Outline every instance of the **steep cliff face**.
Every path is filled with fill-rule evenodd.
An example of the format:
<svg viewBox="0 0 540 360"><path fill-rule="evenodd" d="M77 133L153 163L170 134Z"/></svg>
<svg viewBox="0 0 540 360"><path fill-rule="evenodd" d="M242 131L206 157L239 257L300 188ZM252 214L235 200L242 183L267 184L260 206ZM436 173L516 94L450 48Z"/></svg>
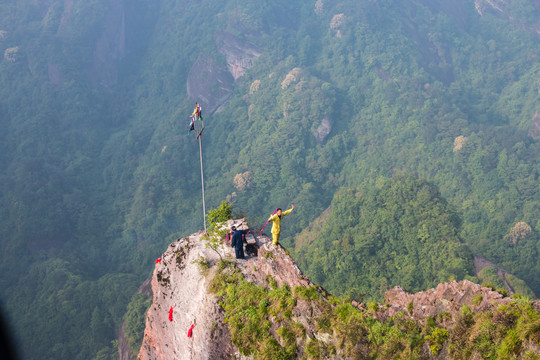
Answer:
<svg viewBox="0 0 540 360"><path fill-rule="evenodd" d="M211 113L217 110L229 97L232 93L234 84L234 79L228 70L220 64L211 56L201 55L195 62L189 72L187 82L187 92L189 97L201 104L203 113Z"/></svg>
<svg viewBox="0 0 540 360"><path fill-rule="evenodd" d="M536 111L532 119L532 124L530 128L529 129L528 135L534 139L536 139L540 138L540 112Z"/></svg>
<svg viewBox="0 0 540 360"><path fill-rule="evenodd" d="M223 313L218 304L218 300L209 290L209 276L204 276L195 262L202 256L212 262L219 261L219 256L212 250L205 247L205 243L200 240L204 232L200 232L172 243L156 265L152 279L153 303L148 312L143 342L139 355L139 359L212 359L227 358L233 353L233 349L226 325L223 321ZM192 337L186 336L193 323Z"/></svg>
<svg viewBox="0 0 540 360"><path fill-rule="evenodd" d="M201 54L195 62L190 70L187 82L187 90L188 94L194 101L198 101L203 106L203 110L207 113L218 111L232 93L235 84L245 73L249 69L254 66L254 61L263 53L262 49L253 43L247 40L239 38L225 31L220 31L215 34L214 41L218 51L225 57L226 62L226 66L218 62L214 57Z"/></svg>
<svg viewBox="0 0 540 360"><path fill-rule="evenodd" d="M107 89L113 88L118 82L118 72L119 62L125 57L125 12L122 0L111 0L109 3L109 8L105 16L104 24L101 35L96 41L94 47L92 66L89 70L89 77L94 84Z"/></svg>
<svg viewBox="0 0 540 360"><path fill-rule="evenodd" d="M88 80L94 85L102 89L112 90L118 83L118 75L120 63L125 57L126 49L125 4L120 0L111 0L82 5L72 0L65 0L61 6L62 12L56 30L56 35L65 42L69 44L87 41L87 38L93 39L93 51L92 58L86 70ZM61 67L54 63L48 63L48 73L50 82L58 87L62 87L64 75ZM60 5L53 2L47 12L54 13Z"/></svg>
<svg viewBox="0 0 540 360"><path fill-rule="evenodd" d="M468 317L465 322L463 312L464 307L482 315L478 319L491 315L504 317L507 309L516 309L512 299L468 281L439 284L436 288L412 295L397 287L387 292L384 304L366 306L354 301L337 300L307 279L292 259L281 246L275 247L267 236L256 230L246 236L246 259L235 260L233 250L226 242L216 251L208 247L201 231L171 244L156 264L152 278L153 303L148 311L143 342L138 359L220 359L231 358L242 359L267 358L268 354L286 354L285 358L384 358L395 351L404 351L422 358L460 358L465 353L453 349L450 341L458 342L463 337L474 340L475 332L463 326L481 322ZM233 277L239 273L245 281L268 291L270 302L266 299L247 306L238 288L245 287L245 283L226 282L224 297L216 296L215 278ZM540 350L535 341L540 338L540 331L533 332L523 339L518 352L536 352ZM393 327L403 333L405 324L411 333L405 336L402 343L395 343L395 338L384 338L384 333ZM256 329L247 331L247 335L238 333L253 328L253 317L257 324L264 322L264 332L271 338L261 341ZM451 336L434 342L434 329L449 329ZM242 220L231 220L225 226L247 229L247 224ZM236 261L232 269L219 266L220 258ZM531 311L540 311L540 301L530 302ZM249 344L257 341L266 342L254 351ZM407 336L417 337L415 345L403 345L409 341ZM268 312L261 322L253 312ZM237 300L232 303L228 297L233 293ZM473 347L467 354L476 354ZM238 324L238 312L243 320Z"/></svg>
<svg viewBox="0 0 540 360"><path fill-rule="evenodd" d="M148 312L143 342L138 359L219 359L234 356L241 358L231 341L228 328L224 321L224 312L219 304L219 300L210 290L210 284L216 272L220 271L216 265L221 259L217 252L207 246L208 242L203 240L204 232L201 231L171 244L156 264L152 278L153 303ZM280 247L274 247L266 235L253 230L253 235L248 233L247 259L237 261L237 265L246 279L258 285L265 286L267 277L271 275L278 285L287 285L291 288L298 286L315 286L302 273L289 255ZM218 250L223 258L234 258L234 249L225 244ZM234 225L240 229L248 229L244 220L234 220L227 223L228 230ZM204 258L210 265L210 271L203 273L198 262ZM188 331L193 323L192 337L188 337ZM172 307L172 320L169 316Z"/></svg>
<svg viewBox="0 0 540 360"><path fill-rule="evenodd" d="M227 32L218 32L215 36L215 42L219 52L225 56L228 68L235 81L244 75L246 71L252 67L255 60L257 58L262 54L263 50L250 41L242 40L235 36Z"/></svg>

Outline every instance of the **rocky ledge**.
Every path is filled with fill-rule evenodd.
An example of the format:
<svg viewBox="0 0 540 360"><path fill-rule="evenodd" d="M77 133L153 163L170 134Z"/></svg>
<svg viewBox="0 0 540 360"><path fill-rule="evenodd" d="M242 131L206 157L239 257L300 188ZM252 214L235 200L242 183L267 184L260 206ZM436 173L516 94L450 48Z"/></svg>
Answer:
<svg viewBox="0 0 540 360"><path fill-rule="evenodd" d="M212 294L209 287L213 276L218 270L217 266L211 266L207 273L203 273L198 262L202 259L212 265L219 261L220 257L234 259L234 251L226 242L218 249L219 253L208 247L208 241L203 240L204 231L199 232L173 242L156 263L151 282L153 297L153 303L148 311L143 342L137 359L218 359L239 356L230 339L228 328L224 321L224 314L217 297ZM298 286L315 286L302 273L292 259L281 246L275 247L267 236L259 231L254 230L247 236L249 244L246 248L246 260L237 260L237 265L246 279L258 285L266 285L266 276L271 275L280 286L286 284L291 288ZM243 220L231 220L225 225L228 230L234 225L239 229L247 229L247 223ZM190 338L186 335L194 323Z"/></svg>
<svg viewBox="0 0 540 360"><path fill-rule="evenodd" d="M464 305L468 306L475 312L484 312L491 311L501 305L508 305L513 299L489 288L483 287L468 280L464 280L459 282L454 281L447 283L441 283L435 288L414 294L410 294L398 286L386 292L385 302L388 306L381 317L393 316L400 312L407 312L416 319L424 319L430 317L434 317L442 313L450 314L453 317L459 313ZM540 310L540 301L532 301L533 306L536 310Z"/></svg>
<svg viewBox="0 0 540 360"><path fill-rule="evenodd" d="M322 355L324 349L331 349L324 358L336 358L345 359L366 356L374 351L384 355L384 348L375 343L374 349L369 339L371 335L361 334L370 332L369 317L390 326L391 318L404 316L417 324L419 332L427 319L443 318L437 326L453 330L456 319L461 319L464 306L476 313L496 313L503 306L509 306L513 300L494 291L468 281L452 282L439 284L436 288L414 294L407 293L400 286L387 291L385 302L374 307L355 302L348 304L361 310L361 318L367 320L366 324L357 323L358 335L321 329L321 319L326 318L336 301L324 290L310 281L281 246L274 246L266 235L256 230L246 236L246 259L234 260L234 251L224 239L217 251L209 247L202 231L173 242L156 262L151 283L154 302L148 310L143 342L137 359L222 359L226 358L249 359L253 357L243 355L233 343L225 317L224 303L211 290L212 279L220 272L226 271L217 266L221 258L236 262L235 266L249 283L269 288L269 277L279 286L285 285L296 293L299 288L310 289L311 298L296 296L289 318L285 320L274 316L269 323L268 331L279 343L281 321L291 321L303 331L301 336L296 338L297 356L302 357L316 345ZM522 351L540 351L534 340L540 333L530 335L532 340L523 341ZM424 358L432 358L433 352L428 339L422 347L416 350ZM248 229L245 220L231 220L224 226L229 230L233 225L240 229ZM445 358L451 351L445 346L438 358ZM540 311L540 301L531 301L531 306L536 311ZM355 339L354 343L343 345ZM347 323L350 327L355 323Z"/></svg>

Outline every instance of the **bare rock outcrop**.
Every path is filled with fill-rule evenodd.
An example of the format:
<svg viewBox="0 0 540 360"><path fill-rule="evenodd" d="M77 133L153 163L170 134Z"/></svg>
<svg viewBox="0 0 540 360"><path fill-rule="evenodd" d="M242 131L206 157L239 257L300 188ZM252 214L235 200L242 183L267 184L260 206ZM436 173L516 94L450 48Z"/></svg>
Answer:
<svg viewBox="0 0 540 360"><path fill-rule="evenodd" d="M532 124L529 130L528 135L534 139L536 139L540 138L540 112L536 111L532 119ZM539 93L540 91L540 85L539 87Z"/></svg>
<svg viewBox="0 0 540 360"><path fill-rule="evenodd" d="M503 283L509 295L513 295L515 293L513 289L509 283L506 277L508 271L497 265L491 262L482 256L478 255L474 255L474 261L475 275L481 279L482 279L481 273L484 268L491 267L496 269L496 275L499 280Z"/></svg>
<svg viewBox="0 0 540 360"><path fill-rule="evenodd" d="M218 112L223 108L232 92L235 82L241 78L245 73L249 69L254 66L254 61L263 53L263 49L251 42L245 39L241 39L230 33L223 31L215 33L214 41L219 52L225 56L226 64L221 64L213 57L205 55L200 55L191 68L188 76L187 85L187 90L188 96L202 105L204 112L209 113Z"/></svg>
<svg viewBox="0 0 540 360"><path fill-rule="evenodd" d="M18 46L14 47L8 48L4 51L4 59L9 62L13 62L17 61L18 58L19 48Z"/></svg>
<svg viewBox="0 0 540 360"><path fill-rule="evenodd" d="M342 36L341 29L344 22L345 22L346 18L345 14L342 13L334 15L330 23L330 29L334 30L336 32L336 36L339 38L343 37Z"/></svg>
<svg viewBox="0 0 540 360"><path fill-rule="evenodd" d="M468 139L468 138L462 135L460 135L454 139L454 145L453 152L457 152L463 148L466 143Z"/></svg>
<svg viewBox="0 0 540 360"><path fill-rule="evenodd" d="M251 184L253 177L253 172L249 170L245 172L237 174L234 178L233 182L236 189L242 191L246 190L247 189L251 186Z"/></svg>
<svg viewBox="0 0 540 360"><path fill-rule="evenodd" d="M201 257L205 257L209 261L216 261L220 258L214 251L205 247L205 243L200 241L203 234L203 230L197 233L172 243L161 257L161 261L156 264L152 278L153 303L148 311L143 343L138 358L142 360L147 359L211 359L230 358L234 351L229 336L227 327L223 320L223 313L216 298L209 290L210 277L204 276L195 262ZM192 324L195 324L191 337L186 336Z"/></svg>
<svg viewBox="0 0 540 360"><path fill-rule="evenodd" d="M211 113L217 110L229 97L232 93L234 83L234 79L228 69L218 63L212 56L200 56L194 63L188 75L187 86L187 92L189 97L198 102L202 107L203 112L207 113Z"/></svg>
<svg viewBox="0 0 540 360"><path fill-rule="evenodd" d="M219 52L225 56L228 68L235 81L242 77L248 69L252 67L255 60L263 53L262 49L253 43L247 40L243 40L227 32L218 32L215 36L215 42Z"/></svg>
<svg viewBox="0 0 540 360"><path fill-rule="evenodd" d="M137 359L216 359L233 358L245 360L251 358L240 354L239 350L232 344L228 326L225 322L223 309L217 297L211 292L211 281L220 269L214 265L222 258L233 259L233 250L225 241L216 251L208 247L203 237L204 233L202 231L171 243L156 265L151 279L153 302L148 311L143 343ZM306 331L299 341L314 339L322 343L337 344L340 336L320 330L316 321L331 305L327 291L314 284L305 276L285 250L280 246L274 246L266 235L257 230L252 230L246 237L246 259L236 259L236 265L246 280L260 286L269 288L269 278L280 286L287 285L291 290L300 287L313 288L320 299L318 304L299 297L289 316ZM508 304L513 300L489 288L465 280L440 284L435 288L414 294L407 293L400 287L396 287L387 292L384 306L378 306L378 310L367 310L365 306L355 301L351 304L364 312L372 313L377 320L383 321L401 312L418 323L429 317L445 314L445 327L451 326L458 318L463 306L468 306L473 312L489 312L504 304ZM227 221L225 228L230 229L233 225L240 229L247 229L248 225L244 219ZM277 338L280 326L279 322L269 321L268 331ZM350 358L338 350L332 358ZM202 271L200 266L202 262L211 264L208 270ZM540 300L531 303L536 310L540 310ZM192 327L192 337L187 335ZM302 349L297 356L302 357Z"/></svg>
<svg viewBox="0 0 540 360"><path fill-rule="evenodd" d="M305 286L303 287L316 286L302 272L293 260L280 245L277 247L272 244L271 239L258 231L254 231L254 243L258 255L249 257L241 268L242 272L246 279L258 285L266 286L266 280L267 276L271 276L279 286L287 285L292 289L297 286ZM318 287L320 292L326 293L321 287Z"/></svg>
<svg viewBox="0 0 540 360"><path fill-rule="evenodd" d="M314 135L316 140L319 144L323 143L326 138L330 133L332 126L329 116L325 116L322 120L320 124L314 132L313 135Z"/></svg>
<svg viewBox="0 0 540 360"><path fill-rule="evenodd" d="M324 9L324 5L323 0L317 0L315 4L315 8L314 11L317 15L321 15L323 13Z"/></svg>
<svg viewBox="0 0 540 360"><path fill-rule="evenodd" d="M293 68L285 77L281 84L281 88L284 90L288 88L290 85L295 83L300 80L300 78L302 74L302 69L298 68Z"/></svg>
<svg viewBox="0 0 540 360"><path fill-rule="evenodd" d="M494 10L500 12L504 12L504 10L508 2L507 0L475 0L475 7L477 11L480 15L483 15L486 11L490 10Z"/></svg>
<svg viewBox="0 0 540 360"><path fill-rule="evenodd" d="M461 309L464 305L469 306L474 312L483 312L490 311L501 305L508 305L513 299L504 296L498 292L494 291L490 288L486 288L467 280L463 280L459 282L454 281L447 283L441 283L435 288L414 294L410 294L398 286L386 292L385 298L385 302L389 307L378 314L379 318L384 318L393 316L399 312L408 313L417 319L424 319L428 317L434 317L439 314L443 313L447 313L453 318L460 313ZM533 304L535 308L540 308L540 301L535 301Z"/></svg>
<svg viewBox="0 0 540 360"><path fill-rule="evenodd" d="M204 232L200 232L176 241L171 244L156 264L151 281L153 297L153 303L148 311L143 342L137 359L218 359L235 357L240 358L230 339L228 327L224 320L223 311L216 296L209 290L210 282L218 266L213 266L208 273L203 274L197 262L202 258L214 264L220 259L217 253L206 246L207 242L202 239ZM292 259L281 246L275 247L267 236L258 231L252 231L247 237L246 251L248 255L246 260L237 260L237 264L246 279L258 285L267 286L268 274L280 285L287 284L291 289L297 286L315 286L302 273ZM229 230L233 225L240 229L248 229L244 220L231 220L225 225ZM218 250L223 256L234 257L232 248L225 244ZM191 337L187 336L189 328L195 323ZM169 318L169 312L172 307L172 322ZM324 289L317 287L321 293L325 293Z"/></svg>

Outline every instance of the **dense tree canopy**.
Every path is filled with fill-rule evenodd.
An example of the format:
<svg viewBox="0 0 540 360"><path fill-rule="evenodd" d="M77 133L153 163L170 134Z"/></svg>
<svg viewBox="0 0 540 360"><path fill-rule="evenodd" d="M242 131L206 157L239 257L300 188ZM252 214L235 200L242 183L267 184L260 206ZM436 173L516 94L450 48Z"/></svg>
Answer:
<svg viewBox="0 0 540 360"><path fill-rule="evenodd" d="M321 224L298 235L296 257L309 276L332 292L370 299L382 300L385 291L394 286L400 285L409 292L420 291L434 286L440 282L463 278L472 274L472 255L459 237L460 220L455 211L440 194L436 186L411 176L399 175L392 179L381 182L378 187L366 188L360 191L344 190L336 194Z"/></svg>
<svg viewBox="0 0 540 360"><path fill-rule="evenodd" d="M209 58L224 71L235 68L217 40L226 32L240 44L253 44L261 53L231 86L229 99L214 113L204 113L206 129L203 140L207 208L216 207L228 197L238 215L247 216L254 226L262 225L276 207L297 206L282 232L282 244L293 247L294 238L328 207L339 188L357 189L359 196L340 200L345 212L362 206L375 193L386 194L387 179L403 171L416 174L415 180L405 180L428 190L425 200L453 221L438 229L438 216L429 217L414 206L411 218L424 219L418 224L402 224L387 218L387 212L410 210L398 202L390 209L372 199L372 212L352 220L357 226L371 218L388 240L447 237L459 248L435 249L457 255L430 279L408 276L402 285L412 289L469 273L458 239L462 239L473 253L480 254L526 282L538 296L540 289L540 204L538 119L539 38L535 30L538 11L533 0L507 2L497 11L487 1L476 8L473 1L418 1L384 0L237 1L8 0L0 2L0 299L26 358L114 358L112 339L122 324L124 312L144 307L133 295L138 285L149 276L154 261L172 239L198 231L202 226L198 147L194 138L186 135L187 118L195 100L188 97L186 83L196 60ZM362 277L361 264L353 259L334 272L316 275L320 281L333 281L337 289L346 289L335 275L348 269ZM378 253L373 244L378 235L364 232L339 240ZM392 253L380 264L412 274L419 268ZM354 291L377 294L391 282L379 280L373 287ZM531 231L515 231L518 223L525 223ZM326 255L322 249L312 261L321 261ZM74 317L69 327L55 326ZM352 229L348 221L334 228ZM217 80L208 91L221 88Z"/></svg>

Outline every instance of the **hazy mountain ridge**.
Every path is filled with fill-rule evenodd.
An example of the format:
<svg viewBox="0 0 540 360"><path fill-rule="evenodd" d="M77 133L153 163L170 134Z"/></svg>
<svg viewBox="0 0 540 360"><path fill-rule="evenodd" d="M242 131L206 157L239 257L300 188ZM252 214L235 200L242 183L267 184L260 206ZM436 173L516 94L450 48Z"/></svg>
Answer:
<svg viewBox="0 0 540 360"><path fill-rule="evenodd" d="M447 2L347 1L275 2L271 4L203 1L7 1L0 4L1 153L2 213L0 227L2 302L10 313L22 315L12 319L27 352L57 358L90 358L99 350L114 354L114 344L110 344L129 299L166 243L201 226L197 146L184 134L194 101L187 96L188 73L202 53L213 57L218 65L227 70L227 59L216 44L216 34L226 31L265 50L233 87L219 114L205 113L208 124L204 141L208 208L216 205L228 194L242 213L263 219L276 207L292 202L298 205L294 220L284 229L283 243L292 246L292 236L308 226L330 203L335 192L342 187L361 188L404 170L434 182L463 219L461 238L482 255L521 277L537 290L538 228L538 143L528 136L538 107L538 39L533 26L538 22L537 2ZM520 221L531 227L532 231L515 244L506 237ZM293 69L301 69L304 78L283 90L281 86ZM72 332L59 326L80 308ZM242 190L235 186L236 175L251 173ZM326 136L317 129L328 118L331 128ZM49 316L55 320L32 327L37 319ZM458 137L462 148L453 152Z"/></svg>

